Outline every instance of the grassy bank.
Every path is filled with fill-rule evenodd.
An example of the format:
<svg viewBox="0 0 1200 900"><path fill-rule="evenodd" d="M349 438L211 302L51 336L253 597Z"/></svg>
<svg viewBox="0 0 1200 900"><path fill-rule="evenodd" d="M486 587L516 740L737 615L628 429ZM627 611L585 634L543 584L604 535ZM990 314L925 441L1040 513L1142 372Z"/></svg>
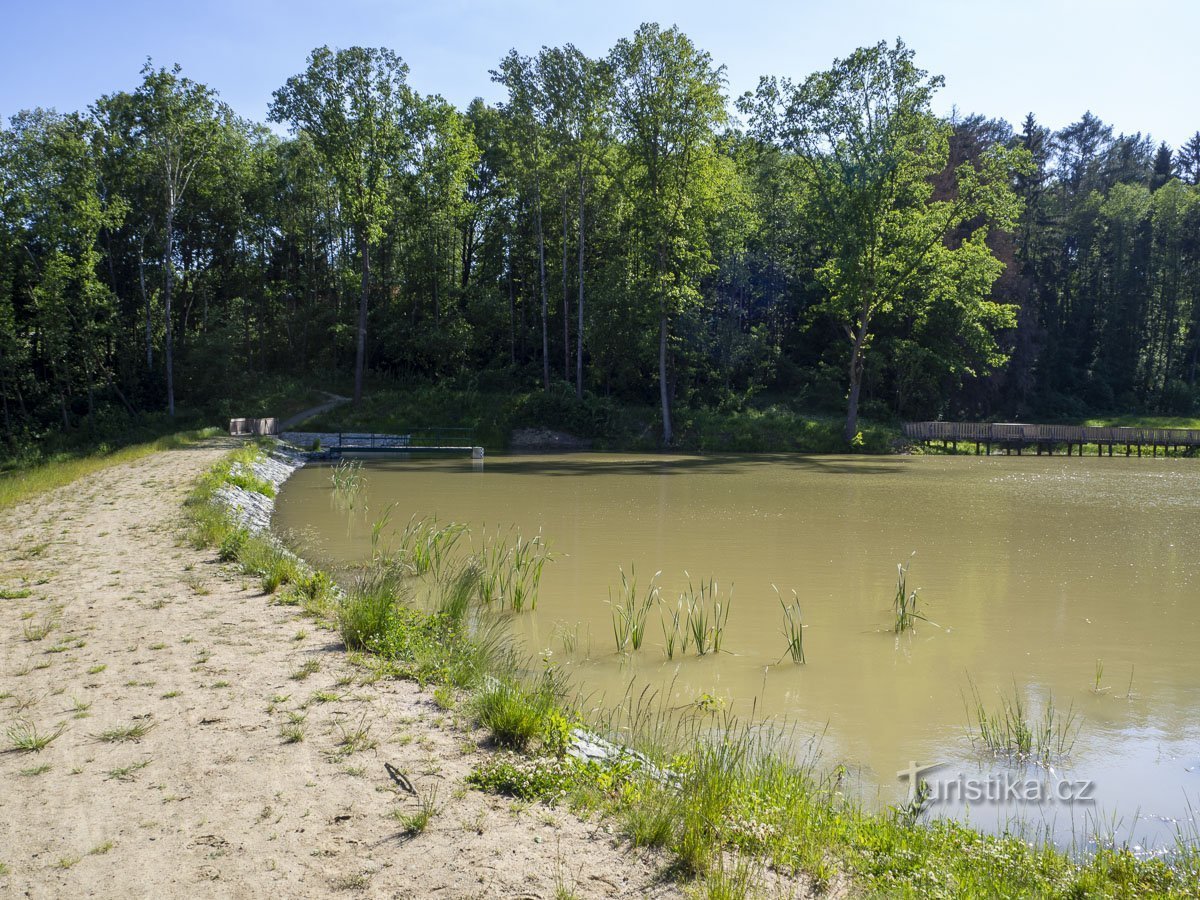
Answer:
<svg viewBox="0 0 1200 900"><path fill-rule="evenodd" d="M0 470L0 509L7 508L46 491L66 485L92 472L131 461L159 451L179 448L220 433L220 429L208 428L170 434L151 440L114 449L103 444L89 451L62 452L27 465L13 465L6 471Z"/></svg>
<svg viewBox="0 0 1200 900"><path fill-rule="evenodd" d="M563 385L548 391L489 391L440 385L380 386L369 392L358 407L343 406L307 424L307 429L335 431L346 430L397 433L433 426L474 428L476 441L492 451L507 449L512 431L521 428L549 428L591 441L600 450L650 451L661 447L661 427L657 406L622 403L588 394L581 400ZM811 415L779 401L725 408L676 408L673 413L675 433L674 450L709 452L788 452L833 453L855 451L873 453L888 453L900 433L895 425L865 421L860 423L861 440L850 446L842 439L843 417Z"/></svg>
<svg viewBox="0 0 1200 900"><path fill-rule="evenodd" d="M528 801L567 806L582 815L604 818L633 846L659 848L672 859L671 874L709 897L749 897L763 880L802 877L819 889L840 884L855 894L922 897L1070 897L1195 896L1200 887L1200 858L1182 849L1173 867L1160 860L1143 861L1123 848L1103 849L1082 861L1014 836L990 837L953 822L924 823L916 806L871 812L842 790L841 775L795 760L788 745L710 709L668 710L654 697L630 697L616 707L598 711L577 700L563 674L549 659L526 661L510 642L505 622L536 604L537 583L528 551L518 552L512 535L507 546L471 556L461 527L424 522L390 530L385 520L375 527L370 564L340 571L313 570L270 538L241 531L214 500L223 484L260 489L244 470L259 451L251 444L206 475L188 501L193 538L259 579L274 602L297 605L340 634L348 650L380 677L404 677L432 687L439 705L460 707L489 732L495 751L476 767L470 779L478 788ZM618 741L632 752L583 761L568 753L577 728ZM354 478L343 478L334 499L354 503ZM518 605L512 585L523 584Z"/></svg>

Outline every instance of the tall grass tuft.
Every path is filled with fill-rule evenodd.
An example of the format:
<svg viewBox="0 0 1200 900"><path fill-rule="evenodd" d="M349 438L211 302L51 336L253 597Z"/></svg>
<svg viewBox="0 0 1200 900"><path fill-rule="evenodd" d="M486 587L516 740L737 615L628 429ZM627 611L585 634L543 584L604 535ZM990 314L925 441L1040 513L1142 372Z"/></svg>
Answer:
<svg viewBox="0 0 1200 900"><path fill-rule="evenodd" d="M1032 714L1014 682L1012 696L1001 695L999 709L989 711L972 680L970 684L972 708L967 709L971 727L970 736L973 744L994 756L1017 761L1048 765L1069 755L1076 739L1080 725L1071 706L1064 712L1055 707L1052 695L1048 695L1040 716Z"/></svg>
<svg viewBox="0 0 1200 900"><path fill-rule="evenodd" d="M906 562L897 565L898 575L896 591L893 602L894 624L894 631L898 634L913 627L918 619L925 621L925 617L919 614L917 610L918 596L918 588L908 592L907 587L907 577L914 552Z"/></svg>
<svg viewBox="0 0 1200 900"><path fill-rule="evenodd" d="M557 701L553 681L544 678L537 686L527 687L512 681L495 679L481 690L475 698L474 711L480 723L490 730L497 745L514 750L524 750L535 742L554 743L557 719L561 718L557 712Z"/></svg>
<svg viewBox="0 0 1200 900"><path fill-rule="evenodd" d="M771 585L775 591L784 615L784 621L783 634L787 642L784 657L789 656L795 664L802 664L806 662L803 640L803 626L801 610L796 591L792 590L792 604L785 603L776 586Z"/></svg>
<svg viewBox="0 0 1200 900"><path fill-rule="evenodd" d="M531 539L525 539L519 529L511 528L504 534L498 529L490 536L485 529L482 549L475 555L481 569L479 596L486 605L496 604L519 612L527 608L536 609L541 577L545 564L554 558L540 532Z"/></svg>
<svg viewBox="0 0 1200 900"><path fill-rule="evenodd" d="M439 585L437 612L451 622L458 624L464 620L473 600L477 593L482 571L477 561L470 558L454 574Z"/></svg>
<svg viewBox="0 0 1200 900"><path fill-rule="evenodd" d="M435 516L419 518L413 515L400 536L400 550L406 563L416 575L432 574L435 578L439 577L460 539L469 532L466 525L455 523L439 526Z"/></svg>
<svg viewBox="0 0 1200 900"><path fill-rule="evenodd" d="M710 652L720 652L729 616L733 593L732 586L727 597L722 597L718 583L712 577L707 581L701 580L698 587L694 586L689 574L688 585L681 597L681 602L686 611L687 628L697 656L703 656Z"/></svg>
<svg viewBox="0 0 1200 900"><path fill-rule="evenodd" d="M337 613L337 619L339 631L348 649L353 650L371 649L377 646L395 620L397 606L408 597L408 586L393 567L374 567L358 577L341 600Z"/></svg>
<svg viewBox="0 0 1200 900"><path fill-rule="evenodd" d="M631 566L631 572L628 577L623 569L619 569L621 581L618 598L615 603L610 589L609 604L612 609L613 631L617 652L622 653L640 649L644 639L646 618L649 611L658 601L661 593L659 586L655 583L662 571L656 572L643 595L639 595L635 567Z"/></svg>
<svg viewBox="0 0 1200 900"><path fill-rule="evenodd" d="M331 471L331 481L333 489L333 497L336 504L345 509L353 509L360 504L364 485L363 468L360 460L342 460Z"/></svg>

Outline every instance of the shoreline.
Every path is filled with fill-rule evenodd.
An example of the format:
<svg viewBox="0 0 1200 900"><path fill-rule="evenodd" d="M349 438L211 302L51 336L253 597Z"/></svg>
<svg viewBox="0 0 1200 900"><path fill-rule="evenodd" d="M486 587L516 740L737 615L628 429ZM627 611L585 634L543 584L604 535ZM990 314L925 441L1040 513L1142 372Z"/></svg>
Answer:
<svg viewBox="0 0 1200 900"><path fill-rule="evenodd" d="M7 626L0 631L0 728L5 744L0 764L0 896L260 896L319 897L363 895L554 896L561 884L580 897L679 897L679 885L663 879L658 854L631 851L605 828L559 809L523 804L467 788L466 777L493 750L462 709L443 706L412 682L385 677L369 660L344 653L338 640L295 607L280 604L210 548L196 549L182 539L180 509L196 480L236 449L232 441L220 440L108 467L0 513L5 540L0 565ZM13 751L10 733L20 722L48 741L39 751ZM436 811L424 832L411 833L406 821L434 793ZM386 762L421 795L408 794L388 773ZM36 641L27 636L44 622L49 632Z"/></svg>

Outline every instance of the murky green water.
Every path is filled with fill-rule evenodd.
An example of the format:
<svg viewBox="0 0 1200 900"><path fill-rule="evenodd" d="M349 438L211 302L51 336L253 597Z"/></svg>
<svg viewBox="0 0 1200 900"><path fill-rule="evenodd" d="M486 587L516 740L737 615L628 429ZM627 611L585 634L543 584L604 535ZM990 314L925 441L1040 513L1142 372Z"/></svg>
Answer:
<svg viewBox="0 0 1200 900"><path fill-rule="evenodd" d="M527 537L541 530L557 557L544 572L538 609L516 620L531 651L550 650L582 686L615 698L646 681L670 690L680 704L711 694L735 711L792 723L801 737L824 731L822 760L847 765L870 802L894 803L906 794L895 773L912 762L949 764L933 779L1001 771L969 748L965 702L972 680L986 702L1017 689L1037 711L1051 694L1057 708L1073 707L1081 729L1065 772L1073 779L1095 781L1096 805L972 804L971 820L989 827L1007 819L1046 820L1056 836L1082 835L1097 817L1135 843L1161 844L1200 796L1200 461L1005 457L669 457L636 455L490 457L481 468L467 460L369 461L365 493L370 513L350 517L332 507L329 469L314 465L297 473L279 497L275 524L305 534L313 550L341 560L369 554L369 518L395 503L392 521L402 525L412 514L485 526L516 524ZM660 569L664 597L672 601L687 580L714 577L735 594L722 654L666 661L658 612L651 614L644 649L625 661L614 652L608 590L619 583L618 566L635 567L642 581ZM930 620L898 638L890 629L896 565L915 551L909 580ZM798 592L804 611L807 665L777 664L785 649L783 618L773 587ZM562 634L579 628L576 652L564 652ZM1094 690L1098 659L1104 664L1100 693Z"/></svg>

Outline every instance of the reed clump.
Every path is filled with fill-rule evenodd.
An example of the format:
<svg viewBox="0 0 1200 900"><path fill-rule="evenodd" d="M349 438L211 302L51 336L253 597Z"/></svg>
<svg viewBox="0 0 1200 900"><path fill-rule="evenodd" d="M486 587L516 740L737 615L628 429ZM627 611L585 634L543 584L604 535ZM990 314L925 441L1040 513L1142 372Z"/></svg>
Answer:
<svg viewBox="0 0 1200 900"><path fill-rule="evenodd" d="M485 528L482 547L475 557L481 569L479 594L484 603L519 612L527 608L536 609L543 568L554 558L540 532L532 538L525 538L519 529L514 527L503 533L498 527L494 534L488 534Z"/></svg>
<svg viewBox="0 0 1200 900"><path fill-rule="evenodd" d="M785 657L790 657L793 663L800 664L805 663L804 639L803 630L806 626L802 622L802 613L796 590L792 590L792 602L789 604L784 601L777 587L771 585L775 591L784 615L783 635L787 643L784 655L780 661Z"/></svg>
<svg viewBox="0 0 1200 900"><path fill-rule="evenodd" d="M362 463L358 460L343 460L331 469L331 480L334 502L343 508L354 509L360 505L364 486L364 480Z"/></svg>
<svg viewBox="0 0 1200 900"><path fill-rule="evenodd" d="M917 611L919 589L907 590L907 580L912 559L915 554L915 550L906 562L897 564L897 585L893 603L894 625L894 632L898 634L913 628L917 619L925 621L925 617Z"/></svg>
<svg viewBox="0 0 1200 900"><path fill-rule="evenodd" d="M626 575L623 568L619 569L621 583L614 602L611 589L608 602L611 608L613 631L617 652L622 653L639 650L644 640L647 615L658 602L662 592L656 582L661 575L661 571L652 576L644 592L639 591L635 567L631 566L630 575Z"/></svg>
<svg viewBox="0 0 1200 900"><path fill-rule="evenodd" d="M1034 714L1014 682L1012 694L1000 694L998 708L988 709L972 680L970 684L970 702L968 716L971 726L970 735L973 745L996 757L1021 762L1049 765L1069 756L1079 731L1080 724L1071 705L1064 711L1054 705L1053 695L1048 695L1040 713Z"/></svg>
<svg viewBox="0 0 1200 900"><path fill-rule="evenodd" d="M668 659L673 659L676 654L686 655L691 650L698 656L721 651L728 622L733 594L732 586L727 596L721 593L718 582L713 578L694 584L686 570L684 574L688 579L687 587L681 592L673 606L661 604L662 627L664 636L664 650Z"/></svg>

